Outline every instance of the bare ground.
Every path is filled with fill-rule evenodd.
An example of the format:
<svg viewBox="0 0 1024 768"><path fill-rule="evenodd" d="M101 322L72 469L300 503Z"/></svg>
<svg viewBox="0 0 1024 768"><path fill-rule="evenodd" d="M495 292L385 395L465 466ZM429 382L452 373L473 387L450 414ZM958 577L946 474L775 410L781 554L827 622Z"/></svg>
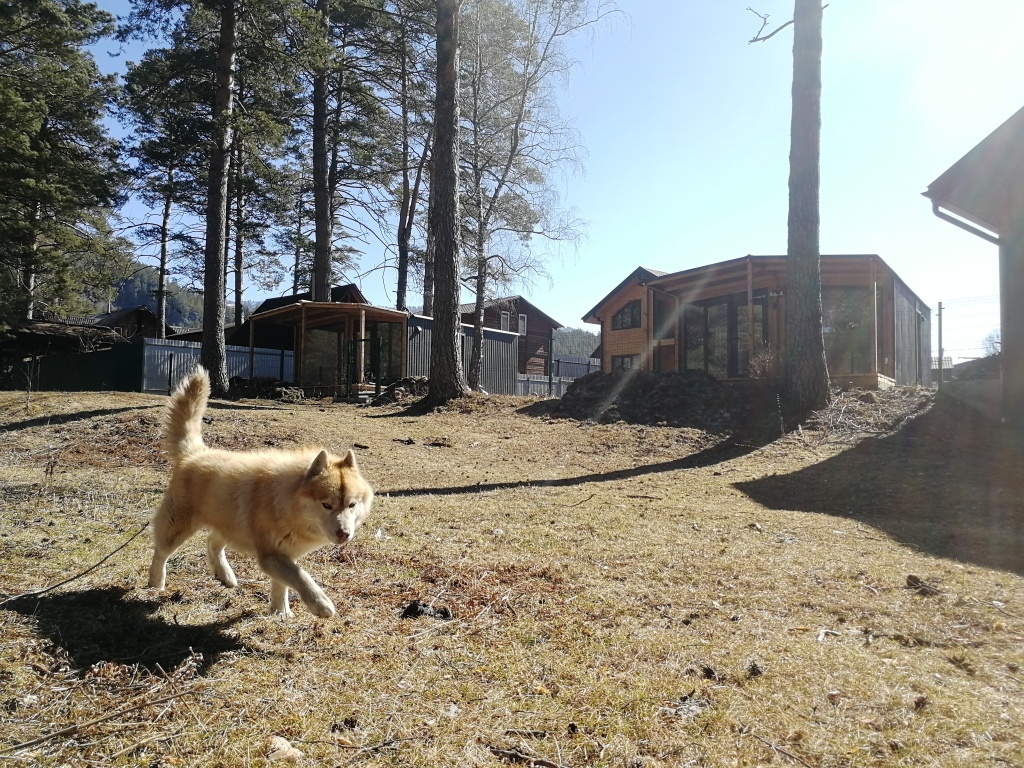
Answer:
<svg viewBox="0 0 1024 768"><path fill-rule="evenodd" d="M1024 478L1019 447L1003 429L960 403L916 389L885 393L846 392L797 432L775 438L769 417L746 431L738 399L631 409L627 396L562 407L556 402L476 396L448 411L413 417L397 405L369 409L326 402L291 404L251 401L215 403L206 428L208 441L233 449L315 444L355 448L379 496L367 526L349 547L323 550L304 562L340 607L335 619L318 620L297 604L293 621L266 616L268 582L248 560L234 558L241 585L229 591L207 576L199 537L170 562L168 593L143 589L150 548L144 532L93 570L60 588L0 604L0 759L39 765L318 765L753 766L1024 766ZM11 597L49 587L90 568L142 529L167 477L155 440L162 397L101 393L0 394L0 591ZM423 616L402 618L416 601Z"/></svg>

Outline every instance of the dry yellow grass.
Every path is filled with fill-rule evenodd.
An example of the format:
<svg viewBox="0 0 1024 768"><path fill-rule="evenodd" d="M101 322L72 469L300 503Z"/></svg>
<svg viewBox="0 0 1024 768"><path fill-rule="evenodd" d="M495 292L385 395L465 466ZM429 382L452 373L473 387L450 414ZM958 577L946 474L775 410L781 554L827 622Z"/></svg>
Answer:
<svg viewBox="0 0 1024 768"><path fill-rule="evenodd" d="M917 413L895 431L865 440L838 425L866 408L863 400L816 420L814 429L762 446L731 446L700 430L578 422L511 398L474 398L450 411L413 418L397 408L367 409L335 404L223 403L211 410L206 437L225 448L322 443L340 450L356 443L364 472L379 491L374 513L352 546L317 553L303 561L340 608L335 619L317 620L296 603L292 621L265 615L269 583L247 559L233 558L241 586L228 591L207 575L199 536L170 562L167 594L143 589L150 551L145 534L88 574L54 591L0 605L0 759L13 764L148 766L360 765L365 766L816 766L1024 766L1024 481L1013 445L994 438L997 429L943 401L927 410L916 394ZM0 592L13 595L47 587L88 568L139 530L158 499L167 475L154 436L162 397L97 393L0 394ZM451 612L452 619L400 617L413 600ZM275 736L303 754L286 755Z"/></svg>

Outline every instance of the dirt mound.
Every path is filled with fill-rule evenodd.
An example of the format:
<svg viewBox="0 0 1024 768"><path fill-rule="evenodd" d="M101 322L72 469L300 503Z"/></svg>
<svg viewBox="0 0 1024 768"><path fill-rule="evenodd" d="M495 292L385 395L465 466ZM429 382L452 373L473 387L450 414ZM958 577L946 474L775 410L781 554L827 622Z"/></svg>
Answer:
<svg viewBox="0 0 1024 768"><path fill-rule="evenodd" d="M714 434L724 434L769 440L778 439L782 430L778 402L772 389L754 381L720 381L701 372L661 373L638 372L594 373L576 380L559 401L543 401L537 405L550 415L607 423L623 423L694 428ZM918 387L899 387L886 390L836 390L828 407L810 415L801 428L815 434L817 439L832 442L855 442L865 437L888 434L930 406L934 396L930 390Z"/></svg>
<svg viewBox="0 0 1024 768"><path fill-rule="evenodd" d="M749 430L761 424L765 411L770 411L770 398L759 396L755 386L749 382L723 383L701 372L661 373L638 371L626 371L611 373L593 373L575 380L564 394L554 412L568 417L605 423L624 422L651 425L697 428L713 433L732 433Z"/></svg>

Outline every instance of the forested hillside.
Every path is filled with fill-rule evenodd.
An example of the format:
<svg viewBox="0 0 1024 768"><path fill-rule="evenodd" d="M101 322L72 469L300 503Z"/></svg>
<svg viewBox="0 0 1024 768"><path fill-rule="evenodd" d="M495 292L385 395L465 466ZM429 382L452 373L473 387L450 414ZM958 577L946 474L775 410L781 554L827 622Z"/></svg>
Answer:
<svg viewBox="0 0 1024 768"><path fill-rule="evenodd" d="M155 311L159 277L157 270L151 267L141 267L129 277L117 285L118 289L112 304L114 309L124 309L144 305ZM202 298L196 292L187 290L173 281L168 281L167 289L166 323L175 326L198 327L202 320Z"/></svg>
<svg viewBox="0 0 1024 768"><path fill-rule="evenodd" d="M600 335L587 330L576 328L564 328L554 331L553 352L556 356L561 354L572 355L591 356L596 349L600 342Z"/></svg>

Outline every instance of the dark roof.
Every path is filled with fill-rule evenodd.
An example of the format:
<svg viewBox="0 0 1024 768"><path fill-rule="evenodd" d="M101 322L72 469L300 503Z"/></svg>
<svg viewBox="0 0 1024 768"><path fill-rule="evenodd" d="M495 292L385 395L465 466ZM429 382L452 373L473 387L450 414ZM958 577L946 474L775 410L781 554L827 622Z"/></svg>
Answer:
<svg viewBox="0 0 1024 768"><path fill-rule="evenodd" d="M661 273L658 277L647 280L654 287L665 286L679 280L709 272L738 267L749 262L767 264L774 262L786 262L788 257L784 254L763 254L757 255L748 253L748 255L710 264L706 264L669 273ZM820 254L821 262L831 262L873 260L890 272L896 274L879 255L875 254L864 253L862 254Z"/></svg>
<svg viewBox="0 0 1024 768"><path fill-rule="evenodd" d="M98 325L111 326L137 312L150 315L154 320L158 321L156 314L145 305L139 305L134 307L119 309L106 313L96 315L92 317L92 322Z"/></svg>
<svg viewBox="0 0 1024 768"><path fill-rule="evenodd" d="M930 184L923 194L933 201L933 205L940 207L992 232L998 233L1007 229L1011 215L1022 215L1019 208L1024 182L1024 107L1008 119Z"/></svg>
<svg viewBox="0 0 1024 768"><path fill-rule="evenodd" d="M606 302L632 281L644 282L659 277L663 276L670 273L659 270L655 270L642 267L638 267L623 280L603 298L588 312L581 319L585 322L591 322L586 319L595 316L597 311Z"/></svg>
<svg viewBox="0 0 1024 768"><path fill-rule="evenodd" d="M108 327L83 324L73 324L31 319L25 319L12 326L5 334L10 340L14 348L22 350L44 349L51 352L62 351L85 351L127 341L118 333Z"/></svg>
<svg viewBox="0 0 1024 768"><path fill-rule="evenodd" d="M305 292L278 297L272 297L265 300L257 307L253 314L265 312L302 301L312 301L312 294L309 290ZM342 286L334 286L331 290L330 302L365 304L369 303L355 284L349 284Z"/></svg>
<svg viewBox="0 0 1024 768"><path fill-rule="evenodd" d="M499 308L526 305L539 315L545 319L555 328L563 328L564 326L541 310L522 296L516 295L488 300L484 302L485 309L495 307ZM457 308L461 317L475 312L475 302L462 304Z"/></svg>

